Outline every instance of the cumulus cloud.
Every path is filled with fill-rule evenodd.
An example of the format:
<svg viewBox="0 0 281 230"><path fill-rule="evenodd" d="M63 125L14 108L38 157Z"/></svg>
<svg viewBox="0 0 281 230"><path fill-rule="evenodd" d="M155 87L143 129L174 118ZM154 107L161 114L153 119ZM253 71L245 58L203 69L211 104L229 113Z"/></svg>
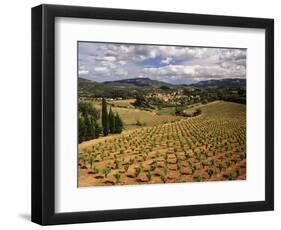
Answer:
<svg viewBox="0 0 281 230"><path fill-rule="evenodd" d="M174 84L189 83L202 80L228 78L246 78L246 49L238 49L195 47L171 46L144 45L132 44L97 43L92 42L79 42L79 76L98 81L105 81L141 77L146 77L157 80L169 82Z"/></svg>
<svg viewBox="0 0 281 230"><path fill-rule="evenodd" d="M168 64L172 62L170 61L174 60L170 57L167 57L160 62L163 64Z"/></svg>
<svg viewBox="0 0 281 230"><path fill-rule="evenodd" d="M81 70L83 69L79 70L79 75L86 75L90 72L87 70Z"/></svg>

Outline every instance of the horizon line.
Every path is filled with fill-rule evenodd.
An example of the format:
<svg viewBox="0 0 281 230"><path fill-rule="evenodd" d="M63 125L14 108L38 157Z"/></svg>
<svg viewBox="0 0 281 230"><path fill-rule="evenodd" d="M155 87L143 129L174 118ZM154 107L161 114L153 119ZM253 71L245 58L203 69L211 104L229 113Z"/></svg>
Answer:
<svg viewBox="0 0 281 230"><path fill-rule="evenodd" d="M190 85L201 82L215 80L222 80L233 79L246 80L246 76L245 78L233 77L235 78L226 77L228 78L215 78L203 80L196 81L192 83L180 83L178 84L172 83L165 81L152 79L148 77L144 77L128 78L116 80L103 81L101 82L90 79L83 77L79 76L77 77L86 80L88 80L94 82L101 83L116 82L125 80L142 79L147 79L153 81L162 82L167 84L176 85Z"/></svg>

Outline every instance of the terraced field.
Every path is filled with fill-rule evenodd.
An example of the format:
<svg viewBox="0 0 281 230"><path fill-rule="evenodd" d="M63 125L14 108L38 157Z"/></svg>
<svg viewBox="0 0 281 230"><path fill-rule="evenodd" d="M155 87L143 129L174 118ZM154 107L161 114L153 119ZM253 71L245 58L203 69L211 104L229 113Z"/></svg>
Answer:
<svg viewBox="0 0 281 230"><path fill-rule="evenodd" d="M83 143L79 145L79 157L78 165L79 187L105 185L113 185L159 183L166 183L204 181L237 180L241 180L246 179L246 106L241 104L219 101L221 102L211 103L201 107L202 111L201 115L189 118L180 118L180 120L158 125L126 131L121 134L97 139Z"/></svg>

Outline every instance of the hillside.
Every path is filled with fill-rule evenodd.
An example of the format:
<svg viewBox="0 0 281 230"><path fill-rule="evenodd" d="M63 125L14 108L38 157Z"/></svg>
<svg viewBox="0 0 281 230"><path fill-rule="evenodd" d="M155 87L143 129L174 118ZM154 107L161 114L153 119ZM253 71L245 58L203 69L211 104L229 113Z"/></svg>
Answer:
<svg viewBox="0 0 281 230"><path fill-rule="evenodd" d="M169 83L148 78L135 78L125 79L113 81L106 81L102 83L100 83L81 78L79 78L79 83L97 85L106 87L107 86L121 87L121 88L125 87L140 88L181 88L189 87L200 88L231 88L242 87L246 86L246 79L233 78L225 79L213 79L209 80L201 81L187 85L185 84L176 85Z"/></svg>
<svg viewBox="0 0 281 230"><path fill-rule="evenodd" d="M95 186L168 183L194 182L211 181L236 180L246 180L246 108L244 105L227 102L217 102L205 105L202 109L202 115L195 117L182 119L164 124L156 124L151 127L146 127L123 131L122 134L102 137L79 144L78 169L78 187ZM92 165L88 161L91 157L94 162ZM156 115L151 115L152 120Z"/></svg>
<svg viewBox="0 0 281 230"><path fill-rule="evenodd" d="M151 78L133 78L129 79L126 79L114 81L110 81L104 82L104 84L117 86L142 87L150 87L154 88L167 87L174 87L174 85L165 82L149 79Z"/></svg>
<svg viewBox="0 0 281 230"><path fill-rule="evenodd" d="M190 84L190 86L198 88L233 88L242 87L246 86L246 79L240 79L234 78L232 79L217 79L202 81L200 81L196 83Z"/></svg>
<svg viewBox="0 0 281 230"><path fill-rule="evenodd" d="M135 97L135 96L138 92L142 90L141 88L137 87L130 87L130 90L128 90L128 85L127 87L121 86L123 85L106 84L88 80L82 78L78 78L78 89L79 97L93 98L100 97L105 97L109 98L114 97L121 97L126 98Z"/></svg>
<svg viewBox="0 0 281 230"><path fill-rule="evenodd" d="M229 100L229 98L233 101L237 102L237 98L241 97L245 98L246 88L246 79L230 79L212 80L202 81L188 85L175 85L161 81L153 80L149 78L135 78L103 82L101 83L81 78L78 78L78 83L79 97L90 99L105 97L105 98L126 99L135 99L137 95L141 95L149 97L150 101L154 98L153 104L159 104L159 100L169 100L173 98L175 100L183 100L185 96L192 97L195 104L194 98L204 98L210 100L215 100L220 99L225 100ZM239 88L239 90L233 90L233 88Z"/></svg>

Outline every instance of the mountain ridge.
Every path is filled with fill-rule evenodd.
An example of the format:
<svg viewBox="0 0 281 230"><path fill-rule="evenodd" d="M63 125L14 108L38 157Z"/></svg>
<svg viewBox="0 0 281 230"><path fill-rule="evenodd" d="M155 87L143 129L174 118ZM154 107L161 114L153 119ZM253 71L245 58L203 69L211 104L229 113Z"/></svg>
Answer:
<svg viewBox="0 0 281 230"><path fill-rule="evenodd" d="M129 79L124 79L113 81L107 81L102 83L105 84L121 85L125 86L127 85L130 86L144 87L148 87L159 88L164 86L169 87L173 87L174 85L169 83L157 80L155 80L148 78L127 78Z"/></svg>
<svg viewBox="0 0 281 230"><path fill-rule="evenodd" d="M246 86L246 79L236 78L225 78L223 79L215 79L205 80L190 84L189 86L191 86L197 88L223 88L225 87L232 88Z"/></svg>
<svg viewBox="0 0 281 230"><path fill-rule="evenodd" d="M171 88L182 87L206 88L221 88L230 87L228 88L235 87L241 87L246 86L246 79L238 78L232 78L214 79L199 81L194 83L188 84L172 84L167 82L156 80L155 80L148 78L131 78L112 81L98 82L91 80L79 77L79 81L90 82L98 84L111 85L115 86L128 87L149 87L156 88L167 87Z"/></svg>

